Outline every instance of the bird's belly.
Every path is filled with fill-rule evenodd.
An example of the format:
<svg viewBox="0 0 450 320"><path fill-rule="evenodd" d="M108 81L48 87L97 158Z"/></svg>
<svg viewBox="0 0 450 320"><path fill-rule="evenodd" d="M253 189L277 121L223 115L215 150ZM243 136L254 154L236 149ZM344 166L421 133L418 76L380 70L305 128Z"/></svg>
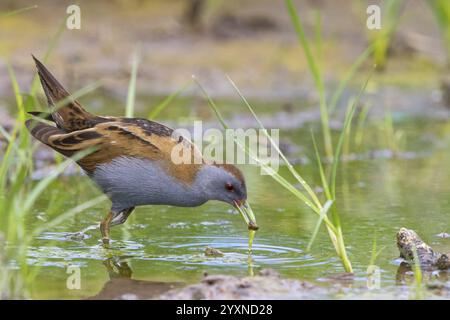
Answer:
<svg viewBox="0 0 450 320"><path fill-rule="evenodd" d="M113 210L122 210L126 208L142 205L169 205L187 207L197 206L202 204L207 201L203 196L193 191L190 186L176 180L168 175L167 173L157 162L143 159L126 157L120 157L109 163L98 166L91 177L108 197L110 198L113 204Z"/></svg>

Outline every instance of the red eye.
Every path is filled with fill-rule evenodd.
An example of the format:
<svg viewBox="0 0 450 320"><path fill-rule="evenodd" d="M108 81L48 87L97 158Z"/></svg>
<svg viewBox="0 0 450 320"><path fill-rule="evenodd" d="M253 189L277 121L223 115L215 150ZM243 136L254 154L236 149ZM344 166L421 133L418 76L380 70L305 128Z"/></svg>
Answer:
<svg viewBox="0 0 450 320"><path fill-rule="evenodd" d="M234 188L232 184L227 183L225 186L226 189L231 192L234 191Z"/></svg>

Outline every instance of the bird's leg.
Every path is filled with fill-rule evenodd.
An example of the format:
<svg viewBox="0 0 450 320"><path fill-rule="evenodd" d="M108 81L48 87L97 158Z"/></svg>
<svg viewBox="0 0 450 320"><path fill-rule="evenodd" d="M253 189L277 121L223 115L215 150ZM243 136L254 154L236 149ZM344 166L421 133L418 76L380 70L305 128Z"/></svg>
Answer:
<svg viewBox="0 0 450 320"><path fill-rule="evenodd" d="M123 224L127 219L134 209L134 207L131 207L126 209L119 212L116 212L111 210L107 215L101 222L100 225L100 229L102 236L102 240L104 245L108 245L109 244L110 236L109 238L110 231L110 227L116 225Z"/></svg>
<svg viewBox="0 0 450 320"><path fill-rule="evenodd" d="M120 212L116 215L113 216L113 218L110 223L110 226L113 226L123 224L128 218L133 211L134 209L134 207L130 207Z"/></svg>
<svg viewBox="0 0 450 320"><path fill-rule="evenodd" d="M102 236L102 240L104 245L108 245L109 243L109 234L111 222L113 218L114 213L111 211L110 211L101 222L100 225L100 229Z"/></svg>

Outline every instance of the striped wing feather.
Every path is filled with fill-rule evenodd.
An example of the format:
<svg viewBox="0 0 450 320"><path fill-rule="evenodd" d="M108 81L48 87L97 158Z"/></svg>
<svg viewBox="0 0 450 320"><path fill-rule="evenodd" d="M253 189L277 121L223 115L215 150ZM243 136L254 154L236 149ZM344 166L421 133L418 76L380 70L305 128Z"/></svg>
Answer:
<svg viewBox="0 0 450 320"><path fill-rule="evenodd" d="M87 173L92 173L98 165L108 163L119 156L144 158L161 162L162 167L175 177L187 182L192 182L199 165L174 164L171 160L171 154L174 147L178 145L183 152L190 152L192 159L200 154L194 145L183 138L175 139L172 135L173 130L158 123L142 119L126 119L116 118L116 121L111 121L99 123L90 128L67 133L56 127L38 121L28 120L27 124L33 136L55 150L67 156L71 156L78 152L92 148L94 151L77 162Z"/></svg>

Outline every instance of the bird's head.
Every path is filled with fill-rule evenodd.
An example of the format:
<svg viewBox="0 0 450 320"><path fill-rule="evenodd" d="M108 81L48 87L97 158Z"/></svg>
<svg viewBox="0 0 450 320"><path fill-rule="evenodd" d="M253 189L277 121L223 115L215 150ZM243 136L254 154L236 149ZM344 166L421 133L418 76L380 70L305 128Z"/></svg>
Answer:
<svg viewBox="0 0 450 320"><path fill-rule="evenodd" d="M249 229L258 229L256 222L251 216L248 216L247 193L245 179L241 171L233 165L229 164L217 164L205 164L199 172L197 176L196 183L201 186L204 194L208 200L216 200L228 203L244 214L244 219L247 221Z"/></svg>

